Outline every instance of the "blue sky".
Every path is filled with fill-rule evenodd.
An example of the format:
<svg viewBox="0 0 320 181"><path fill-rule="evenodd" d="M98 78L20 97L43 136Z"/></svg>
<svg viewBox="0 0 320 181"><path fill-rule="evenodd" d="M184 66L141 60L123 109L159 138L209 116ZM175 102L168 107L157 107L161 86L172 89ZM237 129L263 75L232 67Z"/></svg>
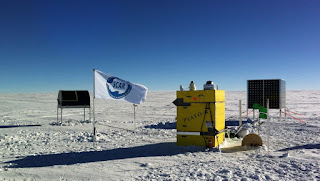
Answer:
<svg viewBox="0 0 320 181"><path fill-rule="evenodd" d="M95 1L73 0L53 1L49 0L29 1L4 0L0 2L0 92L57 92L61 89L79 89L92 90L93 68L129 81L145 85L151 91L171 91L178 90L181 83L186 88L192 79L199 89L207 80L211 80L218 84L220 89L229 91L238 90L246 90L246 81L250 79L264 79L281 78L287 80L287 90L320 90L320 1L316 0L300 1L293 0L243 1L233 1L145 0L131 0L125 1L107 0Z"/></svg>

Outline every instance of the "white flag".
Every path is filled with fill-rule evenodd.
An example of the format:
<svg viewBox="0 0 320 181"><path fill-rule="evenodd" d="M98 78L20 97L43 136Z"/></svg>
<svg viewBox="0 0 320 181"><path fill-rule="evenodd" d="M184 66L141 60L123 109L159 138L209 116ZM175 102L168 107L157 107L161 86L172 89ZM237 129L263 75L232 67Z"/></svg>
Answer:
<svg viewBox="0 0 320 181"><path fill-rule="evenodd" d="M139 84L132 83L116 77L109 75L95 69L94 74L95 86L94 97L97 98L119 100L126 101L131 103L138 104L142 103L145 101L148 89L144 86Z"/></svg>

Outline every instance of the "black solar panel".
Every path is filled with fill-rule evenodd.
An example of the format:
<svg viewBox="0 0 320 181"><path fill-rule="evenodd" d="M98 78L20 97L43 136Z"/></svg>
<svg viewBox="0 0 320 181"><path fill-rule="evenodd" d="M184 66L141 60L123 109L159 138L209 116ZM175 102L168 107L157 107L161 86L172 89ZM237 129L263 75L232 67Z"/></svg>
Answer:
<svg viewBox="0 0 320 181"><path fill-rule="evenodd" d="M84 90L83 91L81 90L70 91L60 90L58 96L58 106L61 107L90 107L90 96L88 91Z"/></svg>
<svg viewBox="0 0 320 181"><path fill-rule="evenodd" d="M281 79L268 79L266 80L248 80L247 83L247 102L248 108L253 108L253 103L257 103L266 107L267 99L269 99L269 108L272 109L276 109L285 108L286 106L286 92L285 81Z"/></svg>

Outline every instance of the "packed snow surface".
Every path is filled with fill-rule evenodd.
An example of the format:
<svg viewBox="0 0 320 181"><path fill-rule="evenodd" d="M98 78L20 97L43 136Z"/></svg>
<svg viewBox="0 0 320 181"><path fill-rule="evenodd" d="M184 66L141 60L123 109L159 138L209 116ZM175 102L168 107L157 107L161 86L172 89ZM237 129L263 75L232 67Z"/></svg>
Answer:
<svg viewBox="0 0 320 181"><path fill-rule="evenodd" d="M243 180L320 180L320 137L320 91L287 91L287 108L291 111L299 114L290 113L294 117L287 116L287 120L279 120L279 110L271 110L269 150L267 146L267 123L262 124L260 132L264 145L257 149L242 149L240 140L227 138L221 147L221 153L218 149L209 150L202 147L192 146L176 146L176 131L175 127L176 107L171 103L176 99L175 92L149 92L145 103L138 105L134 125L133 105L129 103L118 101L95 99L95 115L97 123L97 140L94 146L92 139L93 127L87 108L85 121L83 109L64 109L62 124L57 121L57 94L0 94L0 179L5 180ZM242 100L243 111L246 106L246 92L226 92L226 121L239 119L238 102ZM243 114L246 121L246 110ZM252 114L248 115L252 120Z"/></svg>

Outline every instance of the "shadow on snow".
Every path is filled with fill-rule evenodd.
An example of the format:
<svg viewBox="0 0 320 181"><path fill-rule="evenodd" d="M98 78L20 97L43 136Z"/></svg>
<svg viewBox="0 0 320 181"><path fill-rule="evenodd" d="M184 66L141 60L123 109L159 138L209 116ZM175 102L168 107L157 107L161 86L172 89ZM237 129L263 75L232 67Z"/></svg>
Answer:
<svg viewBox="0 0 320 181"><path fill-rule="evenodd" d="M203 147L190 146L192 147L186 147L176 146L176 142L172 142L168 143L162 143L146 145L134 147L126 148L120 148L109 150L98 151L78 152L63 153L57 154L41 155L29 156L19 159L7 162L6 163L11 165L8 167L15 168L24 168L41 167L45 167L59 165L69 165L95 162L116 160L132 158L146 157L165 156L171 156L184 153L191 152L196 152L203 151Z"/></svg>
<svg viewBox="0 0 320 181"><path fill-rule="evenodd" d="M9 128L22 127L33 127L42 126L40 125L7 125L3 126L0 126L0 128Z"/></svg>
<svg viewBox="0 0 320 181"><path fill-rule="evenodd" d="M156 125L149 125L145 126L145 128L158 129L176 129L176 122L170 123L172 122L168 122L164 123L161 122Z"/></svg>
<svg viewBox="0 0 320 181"><path fill-rule="evenodd" d="M285 148L277 151L286 151L300 149L320 149L320 144L305 144L307 145L296 146L288 148Z"/></svg>

